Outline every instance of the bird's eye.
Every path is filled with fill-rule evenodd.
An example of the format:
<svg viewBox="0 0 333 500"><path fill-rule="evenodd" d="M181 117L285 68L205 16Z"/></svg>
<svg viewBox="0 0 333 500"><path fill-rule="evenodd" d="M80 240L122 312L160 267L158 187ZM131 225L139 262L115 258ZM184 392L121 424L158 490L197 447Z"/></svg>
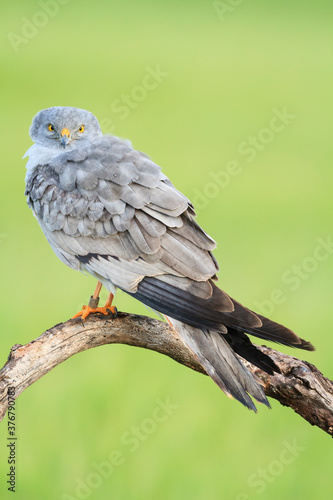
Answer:
<svg viewBox="0 0 333 500"><path fill-rule="evenodd" d="M81 125L78 129L79 132L82 133L84 132L84 125Z"/></svg>
<svg viewBox="0 0 333 500"><path fill-rule="evenodd" d="M48 125L48 130L50 131L54 131L54 126L51 124Z"/></svg>

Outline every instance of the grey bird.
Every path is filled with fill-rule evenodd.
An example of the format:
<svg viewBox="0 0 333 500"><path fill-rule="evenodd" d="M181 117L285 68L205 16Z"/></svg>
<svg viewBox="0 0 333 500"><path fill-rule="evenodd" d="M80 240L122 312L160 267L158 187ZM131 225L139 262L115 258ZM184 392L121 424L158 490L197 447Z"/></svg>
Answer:
<svg viewBox="0 0 333 500"><path fill-rule="evenodd" d="M99 281L88 306L74 316L84 319L91 313L116 314L116 309L111 303L117 287L165 316L169 323L192 351L211 378L227 395L234 398L250 409L257 410L251 397L269 407L269 403L260 384L239 359L244 358L270 374L280 371L273 361L254 346L246 334L282 344L308 350L314 349L310 343L297 336L293 331L246 308L216 286L218 264L212 253L216 245L213 239L196 223L193 205L170 181L147 155L134 149L129 141L103 134L95 116L86 110L69 107L53 107L40 111L33 119L29 134L34 142L26 154L29 158L27 163L26 190L27 201L53 250L60 260L73 269L89 273ZM98 296L102 284L110 292L105 308L98 307Z"/></svg>

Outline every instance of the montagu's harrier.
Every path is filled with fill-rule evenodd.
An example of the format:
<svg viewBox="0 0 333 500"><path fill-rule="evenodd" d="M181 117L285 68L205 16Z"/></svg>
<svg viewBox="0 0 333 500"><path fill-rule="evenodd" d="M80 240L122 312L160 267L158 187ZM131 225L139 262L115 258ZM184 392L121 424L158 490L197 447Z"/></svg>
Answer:
<svg viewBox="0 0 333 500"><path fill-rule="evenodd" d="M194 208L189 200L177 190L156 164L146 155L133 149L129 142L113 136L103 135L97 119L88 111L70 107L52 107L41 111L34 117L29 133L34 143L27 152L26 194L28 203L55 253L64 263L73 269L88 272L99 281L88 306L75 316L84 319L92 312L115 315L116 309L111 303L117 287L164 315L195 355L208 374L226 394L233 397L252 410L256 408L250 396L269 406L262 388L235 353L271 374L278 369L271 359L256 349L246 334L302 349L313 350L313 346L287 328L251 311L230 297L216 285L218 265L212 253L216 243L196 224ZM99 291L103 284L110 293L105 308L97 307Z"/></svg>

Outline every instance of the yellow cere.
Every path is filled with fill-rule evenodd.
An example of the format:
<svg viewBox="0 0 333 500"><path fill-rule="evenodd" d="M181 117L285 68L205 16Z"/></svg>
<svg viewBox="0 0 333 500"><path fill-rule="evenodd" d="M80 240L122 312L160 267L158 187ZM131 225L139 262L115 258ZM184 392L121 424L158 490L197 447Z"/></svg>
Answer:
<svg viewBox="0 0 333 500"><path fill-rule="evenodd" d="M63 128L61 132L61 136L62 138L65 134L68 138L70 136L70 132L69 131L67 128Z"/></svg>

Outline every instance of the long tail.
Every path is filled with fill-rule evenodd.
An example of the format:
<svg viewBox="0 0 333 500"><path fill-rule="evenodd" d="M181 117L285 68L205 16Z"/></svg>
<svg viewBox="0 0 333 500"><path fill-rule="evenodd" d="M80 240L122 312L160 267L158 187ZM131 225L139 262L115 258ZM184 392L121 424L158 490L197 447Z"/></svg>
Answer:
<svg viewBox="0 0 333 500"><path fill-rule="evenodd" d="M253 335L262 339L268 340L292 347L308 350L315 350L311 343L301 338L291 330L248 309L219 289L211 279L204 283L181 281L182 287L175 277L168 280L156 277L145 277L138 285L137 291L130 294L148 306L167 316L169 322L196 356L209 375L226 394L233 397L252 410L256 410L250 396L269 406L267 399L260 384L242 363L236 354L249 361L268 373L280 372L278 368L270 358L255 347L246 334Z"/></svg>
<svg viewBox="0 0 333 500"><path fill-rule="evenodd" d="M217 331L203 328L198 328L167 317L168 321L185 343L193 352L207 373L222 390L227 395L234 398L251 410L258 411L250 396L253 396L257 401L271 407L260 384L241 362L235 354L237 351L237 346L233 345L233 349L228 342L228 335L222 334ZM248 338L244 335L248 342L256 353L260 353L263 356L252 354L252 363L259 365L262 369L265 365L268 371L279 371L270 358L259 351L253 346ZM242 342L238 342L238 350L241 350ZM247 345L245 350L247 355L249 350Z"/></svg>

